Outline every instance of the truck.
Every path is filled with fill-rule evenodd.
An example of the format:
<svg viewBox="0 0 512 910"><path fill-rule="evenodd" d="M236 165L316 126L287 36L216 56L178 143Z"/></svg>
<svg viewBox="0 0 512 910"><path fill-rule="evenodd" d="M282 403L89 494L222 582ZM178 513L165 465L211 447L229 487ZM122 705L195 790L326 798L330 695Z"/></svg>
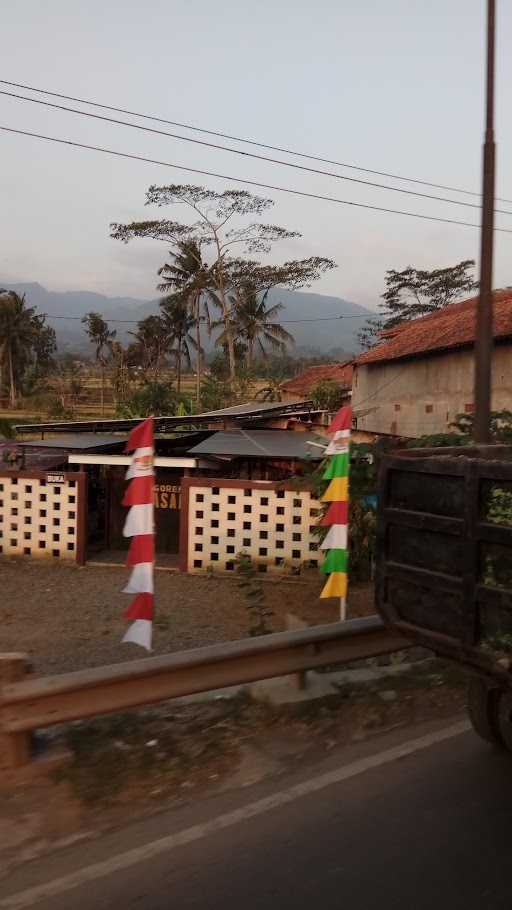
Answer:
<svg viewBox="0 0 512 910"><path fill-rule="evenodd" d="M468 710L473 729L483 738L512 750L512 445L480 445L482 446L403 450L383 457L380 468L377 528L376 591L377 610L387 625L435 653L469 669Z"/></svg>

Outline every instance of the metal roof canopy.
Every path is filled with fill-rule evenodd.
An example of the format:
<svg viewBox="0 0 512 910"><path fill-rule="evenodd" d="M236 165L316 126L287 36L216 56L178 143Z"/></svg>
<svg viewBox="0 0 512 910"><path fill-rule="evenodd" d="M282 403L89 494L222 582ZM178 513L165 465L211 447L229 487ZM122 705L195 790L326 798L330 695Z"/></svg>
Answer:
<svg viewBox="0 0 512 910"><path fill-rule="evenodd" d="M89 434L69 434L58 437L44 440L20 440L13 441L17 447L30 448L48 448L87 451L85 450L96 451L104 449L122 446L126 440L126 436L122 436Z"/></svg>
<svg viewBox="0 0 512 910"><path fill-rule="evenodd" d="M214 411L193 415L155 417L154 422L155 433L164 433L186 427L227 419L244 421L261 419L266 416L277 417L283 415L307 414L318 411L310 400L295 402L250 402ZM18 433L50 432L55 433L95 433L103 431L126 433L139 424L143 418L133 419L109 419L31 424L19 424L14 427Z"/></svg>
<svg viewBox="0 0 512 910"><path fill-rule="evenodd" d="M214 432L210 437L189 450L189 455L251 457L298 460L307 458L317 460L323 458L323 447L328 443L324 438L314 434L284 430L249 429L251 430L234 430ZM320 445L311 445L315 443Z"/></svg>
<svg viewBox="0 0 512 910"><path fill-rule="evenodd" d="M126 466L130 465L132 459L129 454L76 453L72 453L67 456L67 460L69 464L113 466ZM215 463L205 458L200 458L181 456L174 457L160 456L155 456L154 461L155 468L192 468L196 469L200 468L209 469L216 466Z"/></svg>

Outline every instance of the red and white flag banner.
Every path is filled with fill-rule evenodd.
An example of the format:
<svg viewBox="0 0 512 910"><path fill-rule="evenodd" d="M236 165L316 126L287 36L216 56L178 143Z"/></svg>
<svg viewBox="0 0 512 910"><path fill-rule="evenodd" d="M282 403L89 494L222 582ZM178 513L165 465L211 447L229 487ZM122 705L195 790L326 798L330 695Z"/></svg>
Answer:
<svg viewBox="0 0 512 910"><path fill-rule="evenodd" d="M122 592L135 595L130 605L124 614L124 618L133 620L122 641L135 643L150 651L152 642L152 627L154 600L154 453L153 418L149 417L133 429L126 444L126 451L134 452L126 476L130 482L123 498L123 505L129 506L123 531L123 536L132 538L127 560L127 564L132 570L127 584Z"/></svg>

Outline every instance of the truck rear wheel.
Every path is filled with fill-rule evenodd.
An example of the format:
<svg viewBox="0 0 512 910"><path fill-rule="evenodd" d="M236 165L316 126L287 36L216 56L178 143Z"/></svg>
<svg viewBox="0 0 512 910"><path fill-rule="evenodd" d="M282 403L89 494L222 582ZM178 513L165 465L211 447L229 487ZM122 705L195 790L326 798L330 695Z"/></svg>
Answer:
<svg viewBox="0 0 512 910"><path fill-rule="evenodd" d="M471 723L475 732L486 741L500 746L504 744L512 750L512 697L511 699L508 717L509 729L509 743L507 743L502 729L501 716L501 703L505 693L500 697L500 690L489 686L482 678L476 676L471 678L468 689L468 712Z"/></svg>
<svg viewBox="0 0 512 910"><path fill-rule="evenodd" d="M497 708L497 714L498 726L501 738L507 750L512 751L512 692L505 690L500 690Z"/></svg>

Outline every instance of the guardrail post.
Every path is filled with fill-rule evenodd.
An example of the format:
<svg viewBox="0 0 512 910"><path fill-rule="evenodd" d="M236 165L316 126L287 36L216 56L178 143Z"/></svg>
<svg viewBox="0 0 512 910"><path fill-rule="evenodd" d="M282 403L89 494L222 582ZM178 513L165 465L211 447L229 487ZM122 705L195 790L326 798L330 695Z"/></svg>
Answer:
<svg viewBox="0 0 512 910"><path fill-rule="evenodd" d="M17 768L29 763L31 754L31 732L24 732L7 733L3 731L1 710L2 706L2 687L20 681L25 677L28 667L28 658L26 654L20 653L0 654L0 768L9 769Z"/></svg>

